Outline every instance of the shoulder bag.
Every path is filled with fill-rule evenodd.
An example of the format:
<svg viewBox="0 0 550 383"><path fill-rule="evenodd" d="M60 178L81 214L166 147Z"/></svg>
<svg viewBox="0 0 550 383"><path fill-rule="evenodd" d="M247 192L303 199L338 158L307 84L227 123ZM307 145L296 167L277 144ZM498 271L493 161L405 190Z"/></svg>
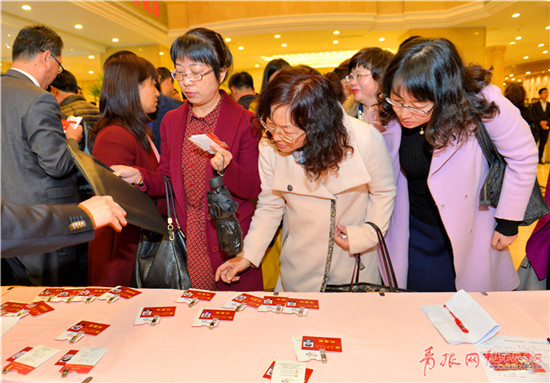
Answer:
<svg viewBox="0 0 550 383"><path fill-rule="evenodd" d="M361 268L361 254L356 254L354 268L351 276L351 280L349 284L332 285L327 283L330 269L334 244L335 212L335 201L331 200L331 226L329 242L329 249L325 268L325 272L320 292L377 292L381 293L388 292L411 292L409 290L398 288L394 270L389 254L383 234L379 227L374 222L365 222L369 225L376 231L378 241L378 247L379 261L383 267L388 285L365 282L359 282L359 276Z"/></svg>
<svg viewBox="0 0 550 383"><path fill-rule="evenodd" d="M485 157L489 164L489 172L480 192L480 205L497 207L501 191L507 163L497 150L483 122L480 122L478 131L476 137ZM525 213L524 220L519 224L522 226L528 226L550 212L548 205L542 195L541 188L536 178L533 188Z"/></svg>
<svg viewBox="0 0 550 383"><path fill-rule="evenodd" d="M179 224L177 217L173 193L170 181L163 175L166 193L167 209L167 220L168 236L146 230L142 230L141 236L138 245L134 271L132 279L134 287L143 288L167 288L184 290L191 287L191 283L187 267L187 249L185 236ZM173 222L177 226L174 228Z"/></svg>

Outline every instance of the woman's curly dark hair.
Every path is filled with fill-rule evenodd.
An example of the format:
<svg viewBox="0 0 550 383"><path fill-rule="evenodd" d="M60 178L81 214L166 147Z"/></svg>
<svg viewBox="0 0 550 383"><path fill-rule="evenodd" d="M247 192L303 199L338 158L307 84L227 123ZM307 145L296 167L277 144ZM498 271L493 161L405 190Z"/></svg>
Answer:
<svg viewBox="0 0 550 383"><path fill-rule="evenodd" d="M434 105L431 117L425 129L427 141L435 148L440 149L447 145L450 140L464 141L472 132L471 125L475 126L473 133L477 130L477 125L479 121L493 118L499 111L498 106L493 102L489 103L480 93L484 87L490 83L491 71L476 65L466 67L453 43L446 39L430 39L418 37L402 46L389 65L383 78L381 92L378 96L379 100L383 106L380 113L380 120L385 126L397 117L391 105L383 100L388 97L392 94L401 95L405 91L419 101L432 101Z"/></svg>
<svg viewBox="0 0 550 383"><path fill-rule="evenodd" d="M305 160L304 167L309 178L314 180L330 170L339 170L339 164L348 152L352 153L353 149L349 144L349 140L346 129L343 123L344 113L332 85L317 70L304 66L284 68L267 86L261 94L257 112L257 119L264 121L270 117L277 108L284 106L288 107L291 119L294 125L305 131L306 137L303 149ZM266 132L268 138L273 139L270 133Z"/></svg>

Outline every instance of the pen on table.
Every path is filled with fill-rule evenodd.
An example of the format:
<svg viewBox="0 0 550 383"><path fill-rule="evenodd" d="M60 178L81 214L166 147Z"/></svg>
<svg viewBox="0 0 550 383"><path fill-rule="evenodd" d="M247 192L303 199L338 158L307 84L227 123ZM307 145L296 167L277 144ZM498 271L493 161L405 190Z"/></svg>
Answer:
<svg viewBox="0 0 550 383"><path fill-rule="evenodd" d="M81 337L79 336L83 336L84 332L83 331L79 331L79 332L72 337L71 336L70 343L74 343Z"/></svg>
<svg viewBox="0 0 550 383"><path fill-rule="evenodd" d="M88 377L87 377L80 383L88 383L94 378L90 376Z"/></svg>
<svg viewBox="0 0 550 383"><path fill-rule="evenodd" d="M157 315L155 315L151 322L151 326L155 326L159 321L160 317Z"/></svg>
<svg viewBox="0 0 550 383"><path fill-rule="evenodd" d="M70 369L67 367L63 369L62 374L61 376L64 377L66 377L69 372Z"/></svg>
<svg viewBox="0 0 550 383"><path fill-rule="evenodd" d="M9 364L9 365L5 367L2 371L2 374L7 374L9 371L13 366L13 364Z"/></svg>
<svg viewBox="0 0 550 383"><path fill-rule="evenodd" d="M198 303L198 298L194 297L196 298L191 298L193 299L189 302L188 307L192 307Z"/></svg>
<svg viewBox="0 0 550 383"><path fill-rule="evenodd" d="M443 307L448 310L448 311L452 316L455 320L455 322L462 331L462 332L467 333L469 333L469 331L464 325L461 320L457 318L449 308L444 304Z"/></svg>

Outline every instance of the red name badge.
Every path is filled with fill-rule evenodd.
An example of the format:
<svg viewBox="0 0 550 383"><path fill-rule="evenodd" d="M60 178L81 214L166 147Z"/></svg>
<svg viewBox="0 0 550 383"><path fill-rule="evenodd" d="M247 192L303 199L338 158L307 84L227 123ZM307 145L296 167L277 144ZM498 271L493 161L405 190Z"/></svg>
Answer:
<svg viewBox="0 0 550 383"><path fill-rule="evenodd" d="M243 303L251 307L257 308L261 305L262 305L264 300L261 298L245 293L243 293L233 299L232 301L239 303Z"/></svg>
<svg viewBox="0 0 550 383"><path fill-rule="evenodd" d="M288 298L287 297L273 296L264 296L263 302L262 305L267 306L277 306L279 305L284 307Z"/></svg>
<svg viewBox="0 0 550 383"><path fill-rule="evenodd" d="M55 364L56 365L61 365L63 366L70 361L75 354L79 351L77 350L69 350L66 354L61 357Z"/></svg>
<svg viewBox="0 0 550 383"><path fill-rule="evenodd" d="M78 295L80 297L86 297L93 296L97 297L102 295L110 290L111 289L105 288L86 288L81 291Z"/></svg>
<svg viewBox="0 0 550 383"><path fill-rule="evenodd" d="M82 332L87 335L91 335L95 336L99 334L111 325L94 322L86 321L81 321L76 324L68 329L66 331L75 332Z"/></svg>
<svg viewBox="0 0 550 383"><path fill-rule="evenodd" d="M201 314L199 318L199 319L204 320L211 320L215 319L227 321L233 321L234 319L235 314L235 310L208 309L207 309L204 309Z"/></svg>
<svg viewBox="0 0 550 383"><path fill-rule="evenodd" d="M54 310L54 308L43 301L39 301L41 302L37 302L28 304L26 310L28 310L31 316L37 316Z"/></svg>
<svg viewBox="0 0 550 383"><path fill-rule="evenodd" d="M293 308L301 308L301 307L309 309L319 309L319 302L318 300L310 299L300 299L288 298L286 303L286 307Z"/></svg>
<svg viewBox="0 0 550 383"><path fill-rule="evenodd" d="M122 298L127 299L129 299L137 295L141 294L141 291L136 290L128 287L120 286L109 291L110 293L115 294Z"/></svg>
<svg viewBox="0 0 550 383"><path fill-rule="evenodd" d="M0 307L2 316L3 315L9 313L16 313L22 310L27 310L27 303L15 302L4 302Z"/></svg>
<svg viewBox="0 0 550 383"><path fill-rule="evenodd" d="M192 289L188 289L180 296L183 298L196 298L199 300L208 301L212 300L215 295L215 293L210 291L204 291Z"/></svg>
<svg viewBox="0 0 550 383"><path fill-rule="evenodd" d="M140 317L144 318L151 317L159 316L160 317L166 317L175 316L176 306L167 306L165 307L144 307L140 315Z"/></svg>
<svg viewBox="0 0 550 383"><path fill-rule="evenodd" d="M265 373L264 372L263 378L270 379L272 379L271 378L273 374L273 370L275 365L275 361L272 362L272 363ZM305 378L304 383L307 383L313 372L313 369L307 368L306 367L305 374Z"/></svg>
<svg viewBox="0 0 550 383"><path fill-rule="evenodd" d="M6 359L6 361L11 362L12 362L26 353L31 350L32 350L32 347L25 347L25 348L17 352L17 353Z"/></svg>
<svg viewBox="0 0 550 383"><path fill-rule="evenodd" d="M302 336L302 350L319 350L323 349L328 352L328 351L335 352L342 352L342 346L340 338L317 337L309 336Z"/></svg>

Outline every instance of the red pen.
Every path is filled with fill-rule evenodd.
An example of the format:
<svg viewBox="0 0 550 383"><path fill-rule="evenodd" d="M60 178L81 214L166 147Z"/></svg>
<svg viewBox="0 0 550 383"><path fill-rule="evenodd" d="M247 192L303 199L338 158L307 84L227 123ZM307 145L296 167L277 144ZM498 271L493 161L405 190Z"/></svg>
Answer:
<svg viewBox="0 0 550 383"><path fill-rule="evenodd" d="M444 304L443 307L447 309L450 314L452 315L455 320L455 322L464 333L469 333L469 331L464 325L461 321L461 320L457 318L449 308Z"/></svg>

